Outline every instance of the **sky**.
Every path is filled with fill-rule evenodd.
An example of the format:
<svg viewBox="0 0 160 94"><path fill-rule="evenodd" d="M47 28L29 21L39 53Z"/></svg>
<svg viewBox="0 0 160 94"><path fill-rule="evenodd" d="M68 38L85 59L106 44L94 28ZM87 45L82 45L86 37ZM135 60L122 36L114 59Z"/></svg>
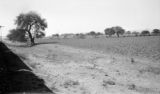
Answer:
<svg viewBox="0 0 160 94"><path fill-rule="evenodd" d="M1 33L2 31L2 36L3 36L7 35L9 30L15 28L14 22L17 16L21 13L26 13L30 11L34 11L38 13L43 18L45 18L48 24L48 28L45 31L48 36L53 34L60 33L58 34L67 33L84 33L92 31L100 32L104 32L104 29L109 27L116 26L120 26L124 28L126 30L132 30L130 31L138 30L142 30L146 29L151 30L155 28L156 28L160 29L160 0L0 0L0 25L4 26L4 27L0 29Z"/></svg>

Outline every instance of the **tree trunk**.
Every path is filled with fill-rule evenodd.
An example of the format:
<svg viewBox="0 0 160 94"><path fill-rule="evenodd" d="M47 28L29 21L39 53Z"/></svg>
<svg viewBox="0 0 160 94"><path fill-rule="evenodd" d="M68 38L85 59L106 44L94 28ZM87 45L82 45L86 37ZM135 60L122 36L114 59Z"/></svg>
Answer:
<svg viewBox="0 0 160 94"><path fill-rule="evenodd" d="M31 42L30 46L36 45L35 44L35 42L33 36L30 41Z"/></svg>
<svg viewBox="0 0 160 94"><path fill-rule="evenodd" d="M119 37L119 33L117 33L117 37Z"/></svg>
<svg viewBox="0 0 160 94"><path fill-rule="evenodd" d="M29 30L27 30L29 37L30 41L29 45L31 46L35 45L34 38L31 33L30 30L31 30L31 26L29 26Z"/></svg>

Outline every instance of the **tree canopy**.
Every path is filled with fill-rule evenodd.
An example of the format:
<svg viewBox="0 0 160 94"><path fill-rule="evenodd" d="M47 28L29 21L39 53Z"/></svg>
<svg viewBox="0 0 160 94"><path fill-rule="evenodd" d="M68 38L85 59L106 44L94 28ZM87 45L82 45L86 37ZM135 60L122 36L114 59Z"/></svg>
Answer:
<svg viewBox="0 0 160 94"><path fill-rule="evenodd" d="M141 33L142 36L150 35L150 32L147 30L143 30Z"/></svg>
<svg viewBox="0 0 160 94"><path fill-rule="evenodd" d="M138 36L140 33L136 31L133 31L132 34L136 36Z"/></svg>
<svg viewBox="0 0 160 94"><path fill-rule="evenodd" d="M107 35L111 36L115 34L115 31L111 28L106 28L104 31L106 35Z"/></svg>
<svg viewBox="0 0 160 94"><path fill-rule="evenodd" d="M25 32L30 40L30 44L31 46L35 44L34 39L34 38L38 36L39 37L38 35L40 35L44 36L45 34L41 32L45 30L46 27L47 29L47 24L45 19L41 18L41 16L35 12L31 12L33 11L26 13L22 13L17 16L15 22L16 26L17 24L17 29L16 31L20 29L21 30L23 30L23 32L16 32L18 35L15 36L21 35L21 33ZM15 31L14 29L13 31ZM11 34L10 35L11 37Z"/></svg>
<svg viewBox="0 0 160 94"><path fill-rule="evenodd" d="M111 36L115 34L119 37L119 35L121 35L125 33L125 31L122 27L118 26L114 26L116 27L107 28L104 30L105 34Z"/></svg>
<svg viewBox="0 0 160 94"><path fill-rule="evenodd" d="M160 29L153 29L152 34L155 35L160 35Z"/></svg>
<svg viewBox="0 0 160 94"><path fill-rule="evenodd" d="M35 37L38 38L43 38L45 35L45 33L40 31L41 32L36 33Z"/></svg>
<svg viewBox="0 0 160 94"><path fill-rule="evenodd" d="M114 30L118 37L120 36L118 35L122 35L126 32L125 31L123 28L119 26L112 27L113 31Z"/></svg>

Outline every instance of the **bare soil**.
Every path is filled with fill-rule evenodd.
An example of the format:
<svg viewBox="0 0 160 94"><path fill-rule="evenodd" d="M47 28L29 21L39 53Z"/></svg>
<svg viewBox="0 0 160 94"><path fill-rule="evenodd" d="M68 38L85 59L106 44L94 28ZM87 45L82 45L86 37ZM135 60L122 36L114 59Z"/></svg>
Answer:
<svg viewBox="0 0 160 94"><path fill-rule="evenodd" d="M155 62L144 59L126 56L115 54L109 54L91 50L87 49L77 48L56 44L40 44L42 45L37 45L33 47L19 47L9 46L14 52L18 54L21 59L31 68L36 75L44 80L46 84L51 90L57 94L160 94L160 63Z"/></svg>

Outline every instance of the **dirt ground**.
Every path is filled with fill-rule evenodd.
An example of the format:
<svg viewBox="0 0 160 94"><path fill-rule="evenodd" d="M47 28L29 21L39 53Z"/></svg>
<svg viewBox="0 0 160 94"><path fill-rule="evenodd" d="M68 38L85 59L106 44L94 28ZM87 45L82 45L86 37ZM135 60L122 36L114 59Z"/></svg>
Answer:
<svg viewBox="0 0 160 94"><path fill-rule="evenodd" d="M154 62L144 59L130 57L113 54L101 53L101 52L83 49L70 47L56 44L43 44L41 45L37 45L31 48L27 47L19 47L9 46L13 51L18 54L21 58L28 66L32 68L33 72L38 76L43 79L48 87L57 94L160 94L160 63Z"/></svg>

